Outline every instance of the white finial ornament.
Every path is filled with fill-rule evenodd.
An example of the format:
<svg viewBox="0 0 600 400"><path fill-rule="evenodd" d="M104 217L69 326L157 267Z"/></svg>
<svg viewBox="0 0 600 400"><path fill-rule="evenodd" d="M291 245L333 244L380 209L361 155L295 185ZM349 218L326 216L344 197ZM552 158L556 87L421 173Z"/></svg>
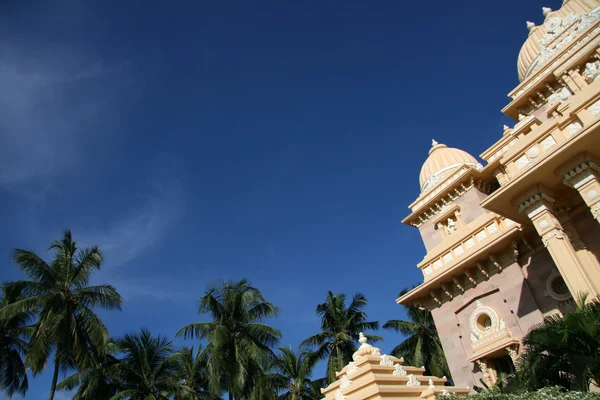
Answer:
<svg viewBox="0 0 600 400"><path fill-rule="evenodd" d="M368 340L362 332L360 332L359 335L359 340L358 340L361 345L362 345L366 344Z"/></svg>
<svg viewBox="0 0 600 400"><path fill-rule="evenodd" d="M528 21L527 20L526 25L527 27L529 31L530 31L536 26L534 22Z"/></svg>
<svg viewBox="0 0 600 400"><path fill-rule="evenodd" d="M408 374L408 379L406 383L406 386L421 386L421 383L418 379L414 374L410 374L409 376Z"/></svg>
<svg viewBox="0 0 600 400"><path fill-rule="evenodd" d="M430 378L428 382L429 388L430 389L435 389L435 386L433 382L433 379Z"/></svg>
<svg viewBox="0 0 600 400"><path fill-rule="evenodd" d="M435 139L432 139L432 147L433 147L439 144Z"/></svg>
<svg viewBox="0 0 600 400"><path fill-rule="evenodd" d="M405 370L401 364L397 364L393 367L395 368L393 374L393 375L398 376L405 376L407 375L407 371Z"/></svg>
<svg viewBox="0 0 600 400"><path fill-rule="evenodd" d="M552 13L552 9L548 7L543 7L542 9L544 17L545 16L547 16L551 11Z"/></svg>
<svg viewBox="0 0 600 400"><path fill-rule="evenodd" d="M511 129L508 125L504 125L503 127L504 131L510 130Z"/></svg>

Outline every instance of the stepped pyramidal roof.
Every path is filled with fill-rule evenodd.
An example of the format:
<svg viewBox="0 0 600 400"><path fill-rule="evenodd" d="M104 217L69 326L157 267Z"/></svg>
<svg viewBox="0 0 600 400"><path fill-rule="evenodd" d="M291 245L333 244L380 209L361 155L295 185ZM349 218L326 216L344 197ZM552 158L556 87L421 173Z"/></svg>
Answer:
<svg viewBox="0 0 600 400"><path fill-rule="evenodd" d="M467 395L470 391L469 387L462 388L450 386L445 386L448 378L444 377L425 376L425 367L404 366L404 359L382 354L381 350L369 344L366 337L361 333L359 340L361 346L353 355L353 361L336 374L338 379L322 391L325 400L375 400L384 399L388 400L401 399L405 400L416 399L435 399L438 395L451 394Z"/></svg>

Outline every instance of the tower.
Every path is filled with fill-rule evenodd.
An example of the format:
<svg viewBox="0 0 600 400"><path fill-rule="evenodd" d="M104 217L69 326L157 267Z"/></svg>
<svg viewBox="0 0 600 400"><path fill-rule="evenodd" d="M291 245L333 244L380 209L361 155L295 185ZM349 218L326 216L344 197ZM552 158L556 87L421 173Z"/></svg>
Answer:
<svg viewBox="0 0 600 400"><path fill-rule="evenodd" d="M517 65L520 84L509 93L510 103L501 111L515 120L514 127L505 126L499 140L480 155L486 164L483 168L472 155L434 142L420 175L421 193L410 207L412 213L402 222L419 228L427 253L418 266L423 271L423 283L399 299L398 303L431 309L455 382L460 385L493 384L500 372L510 371L517 363L522 339L532 327L548 315L569 312L573 306L573 299L584 293L593 298L600 293L600 78L600 0L565 0L560 10L543 9L544 22L540 27L528 21L529 35L520 52Z"/></svg>

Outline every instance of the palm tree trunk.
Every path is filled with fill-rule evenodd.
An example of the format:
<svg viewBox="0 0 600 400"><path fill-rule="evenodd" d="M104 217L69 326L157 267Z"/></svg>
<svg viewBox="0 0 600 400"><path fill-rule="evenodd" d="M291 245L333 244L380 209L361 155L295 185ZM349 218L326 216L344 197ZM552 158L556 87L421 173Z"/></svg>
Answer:
<svg viewBox="0 0 600 400"><path fill-rule="evenodd" d="M233 394L232 393L228 393L228 396L229 400L234 400Z"/></svg>
<svg viewBox="0 0 600 400"><path fill-rule="evenodd" d="M54 397L56 389L58 379L59 369L59 361L57 356L55 356L54 365L54 370L52 383L50 391L49 400L54 400Z"/></svg>

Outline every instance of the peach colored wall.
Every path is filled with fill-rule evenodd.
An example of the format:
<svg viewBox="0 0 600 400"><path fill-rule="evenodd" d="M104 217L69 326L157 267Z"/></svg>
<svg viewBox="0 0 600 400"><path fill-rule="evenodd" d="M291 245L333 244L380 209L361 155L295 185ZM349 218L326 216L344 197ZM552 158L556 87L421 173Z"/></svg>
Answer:
<svg viewBox="0 0 600 400"><path fill-rule="evenodd" d="M472 187L457 199L448 205L452 208L455 204L460 206L462 219L466 225L481 215L487 212L479 204L488 196L474 187ZM428 252L440 243L444 237L442 232L436 229L431 219L420 225L419 230L425 247Z"/></svg>
<svg viewBox="0 0 600 400"><path fill-rule="evenodd" d="M597 260L600 260L600 225L593 217L589 209L585 209L585 210L573 216L572 215L572 220L582 242L584 242L590 252L595 256Z"/></svg>
<svg viewBox="0 0 600 400"><path fill-rule="evenodd" d="M554 263L547 250L544 249L537 253L533 256L521 261L526 279L533 296L541 312L546 316L556 313L558 310L557 303L553 298L548 295L546 288L547 279L553 271Z"/></svg>
<svg viewBox="0 0 600 400"><path fill-rule="evenodd" d="M482 304L493 308L504 321L512 336L517 339L521 339L532 326L543 321L543 315L538 308L536 300L539 295L533 296L530 284L524 277L521 267L518 263L513 263L504 268L502 272L491 276L488 280L482 280L482 276L478 276L478 285L467 290L464 294L454 293L452 300L433 310L432 312L453 377L456 385L482 386L480 381L482 377L478 367L470 365L468 358L472 356L470 318L471 314L476 306L475 301L480 300ZM545 250L533 256L526 268L548 277L552 264L548 264L549 256ZM551 297L545 298L542 291L541 300L545 305L545 309L556 309L556 303ZM536 292L541 292L541 277L535 278L533 285Z"/></svg>

